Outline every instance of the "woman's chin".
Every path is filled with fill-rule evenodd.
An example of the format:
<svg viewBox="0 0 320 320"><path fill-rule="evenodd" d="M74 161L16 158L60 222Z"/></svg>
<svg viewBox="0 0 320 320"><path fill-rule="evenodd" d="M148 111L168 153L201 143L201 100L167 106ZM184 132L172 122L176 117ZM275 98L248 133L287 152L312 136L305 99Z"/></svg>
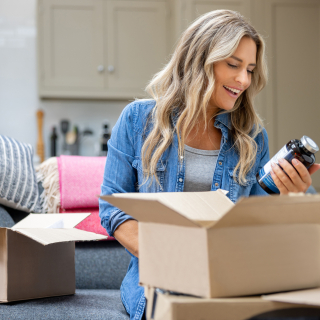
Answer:
<svg viewBox="0 0 320 320"><path fill-rule="evenodd" d="M234 108L234 104L232 105L224 105L219 108L222 109L226 111L230 111Z"/></svg>

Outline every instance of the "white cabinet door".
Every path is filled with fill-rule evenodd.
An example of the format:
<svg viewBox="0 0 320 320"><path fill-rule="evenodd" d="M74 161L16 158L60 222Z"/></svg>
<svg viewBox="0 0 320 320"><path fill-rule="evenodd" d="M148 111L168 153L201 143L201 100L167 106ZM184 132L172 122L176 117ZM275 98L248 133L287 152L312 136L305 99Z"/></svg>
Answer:
<svg viewBox="0 0 320 320"><path fill-rule="evenodd" d="M164 65L168 52L167 25L166 2L152 1L117 1L107 1L107 5L105 9L106 25L106 47L107 57L108 89L114 92L125 92L129 94L141 96L145 87L154 74L159 71Z"/></svg>
<svg viewBox="0 0 320 320"><path fill-rule="evenodd" d="M100 89L104 88L104 77L101 71L104 56L103 51L103 29L102 25L103 13L103 6L101 0L46 0L39 3L39 37L41 38L39 42L39 52L40 66L39 70L40 84L40 92L53 90L66 91L78 91Z"/></svg>
<svg viewBox="0 0 320 320"><path fill-rule="evenodd" d="M250 0L179 0L182 14L181 15L182 22L180 25L182 29L181 32L189 26L189 24L202 14L215 10L225 9L237 11L246 17L249 18L251 14L250 11Z"/></svg>

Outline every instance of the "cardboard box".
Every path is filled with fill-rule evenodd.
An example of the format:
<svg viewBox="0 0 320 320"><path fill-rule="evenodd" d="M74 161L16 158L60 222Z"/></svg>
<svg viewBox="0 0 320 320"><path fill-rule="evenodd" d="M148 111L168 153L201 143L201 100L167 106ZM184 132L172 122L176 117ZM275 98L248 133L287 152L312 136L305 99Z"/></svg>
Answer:
<svg viewBox="0 0 320 320"><path fill-rule="evenodd" d="M280 196L252 197L240 199L235 206L220 190L211 192L185 193L131 193L116 194L101 197L139 221L139 262L140 284L207 298L245 296L320 287L320 196Z"/></svg>
<svg viewBox="0 0 320 320"><path fill-rule="evenodd" d="M314 306L313 307L303 304L297 303L295 304L283 302L275 302L270 300L266 300L261 297L223 298L206 299L187 296L175 295L162 292L156 288L145 287L145 295L147 299L147 305L146 314L147 320L237 320L246 320L258 315L273 311L280 310L282 315L265 317L262 319L273 318L281 319L290 318L298 312L303 316L306 308L315 308L312 310L308 309L308 316L320 316L320 306ZM287 316L283 317L283 312L287 312ZM303 294L295 293L302 298ZM320 301L318 296L318 305ZM298 309L296 308L303 308L304 310ZM317 290L319 295L320 289ZM305 317L300 317L304 319Z"/></svg>
<svg viewBox="0 0 320 320"><path fill-rule="evenodd" d="M76 229L74 227L91 214L72 214L31 214L11 228L0 228L0 302L5 302L71 294L75 294L75 241L85 241L106 239L108 237Z"/></svg>

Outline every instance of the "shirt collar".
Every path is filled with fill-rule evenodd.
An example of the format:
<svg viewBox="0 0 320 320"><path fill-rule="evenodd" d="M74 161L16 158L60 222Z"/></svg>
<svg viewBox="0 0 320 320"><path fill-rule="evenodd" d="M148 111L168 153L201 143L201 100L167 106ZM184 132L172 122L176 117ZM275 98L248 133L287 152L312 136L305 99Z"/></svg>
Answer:
<svg viewBox="0 0 320 320"><path fill-rule="evenodd" d="M230 130L231 130L232 126L231 124L230 113L221 113L223 114L218 114L215 119L215 125L216 127L218 123L220 123L226 127Z"/></svg>
<svg viewBox="0 0 320 320"><path fill-rule="evenodd" d="M228 113L221 113L223 114L218 114L215 119L215 124L214 124L216 127L218 123L220 123L226 127L227 127L230 131L232 127L231 123L230 114ZM179 116L179 112L176 110L174 110L171 116L173 125L175 126Z"/></svg>

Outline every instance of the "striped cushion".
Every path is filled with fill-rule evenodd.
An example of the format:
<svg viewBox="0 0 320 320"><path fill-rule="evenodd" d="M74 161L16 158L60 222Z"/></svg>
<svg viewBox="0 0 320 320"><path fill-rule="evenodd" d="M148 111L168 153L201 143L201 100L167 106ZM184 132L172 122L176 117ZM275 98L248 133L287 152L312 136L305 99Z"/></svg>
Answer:
<svg viewBox="0 0 320 320"><path fill-rule="evenodd" d="M41 212L39 191L33 164L33 150L31 145L21 143L11 138L1 135L0 136L0 204L28 212Z"/></svg>

